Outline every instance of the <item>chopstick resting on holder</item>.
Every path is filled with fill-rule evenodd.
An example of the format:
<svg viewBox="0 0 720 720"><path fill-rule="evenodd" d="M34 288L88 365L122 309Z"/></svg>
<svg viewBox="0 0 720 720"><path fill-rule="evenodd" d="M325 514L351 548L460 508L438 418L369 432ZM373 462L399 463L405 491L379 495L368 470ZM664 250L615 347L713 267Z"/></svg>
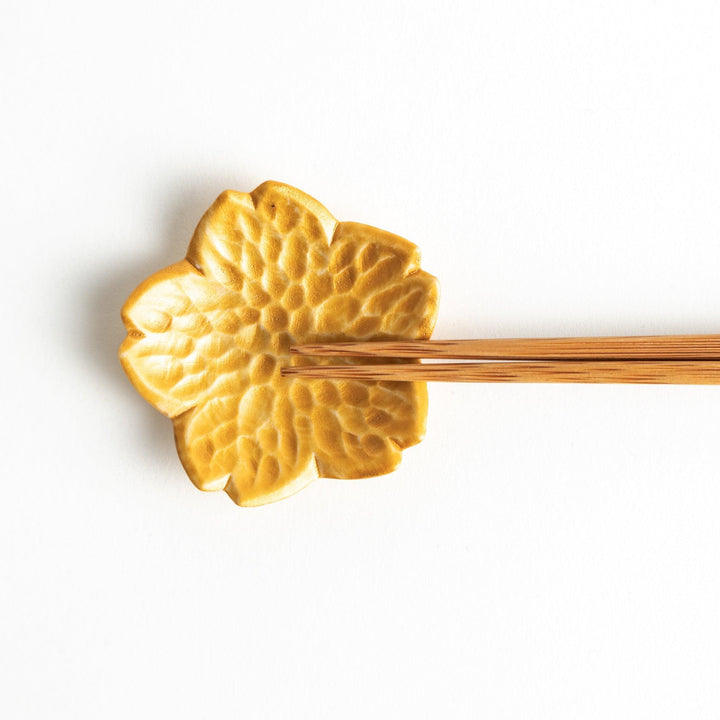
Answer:
<svg viewBox="0 0 720 720"><path fill-rule="evenodd" d="M305 345L291 348L291 354L308 356L410 359L463 359L484 361L476 363L398 363L383 365L305 365L282 368L282 375L303 378L333 378L396 381L571 383L686 384L720 384L720 335L672 335L663 336L458 340L351 342ZM511 362L487 362L505 360Z"/></svg>

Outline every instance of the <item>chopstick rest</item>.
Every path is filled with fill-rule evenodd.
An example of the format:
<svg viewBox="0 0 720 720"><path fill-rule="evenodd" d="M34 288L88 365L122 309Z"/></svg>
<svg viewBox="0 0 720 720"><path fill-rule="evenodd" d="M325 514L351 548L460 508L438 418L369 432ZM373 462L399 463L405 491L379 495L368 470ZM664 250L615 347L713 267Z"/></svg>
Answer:
<svg viewBox="0 0 720 720"><path fill-rule="evenodd" d="M427 392L424 384L357 380L297 379L281 375L283 365L313 362L307 358L290 356L290 347L297 344L359 340L388 337L412 340L430 338L438 307L438 281L420 268L418 247L400 237L366 225L336 220L318 201L288 185L268 181L249 193L224 191L200 220L185 259L152 275L133 292L121 311L128 334L118 353L124 369L141 395L173 422L177 451L190 480L203 491L225 490L238 505L252 506L279 500L303 488L319 476L344 479L368 477L392 471L400 462L402 450L419 442L424 434L427 411Z"/></svg>

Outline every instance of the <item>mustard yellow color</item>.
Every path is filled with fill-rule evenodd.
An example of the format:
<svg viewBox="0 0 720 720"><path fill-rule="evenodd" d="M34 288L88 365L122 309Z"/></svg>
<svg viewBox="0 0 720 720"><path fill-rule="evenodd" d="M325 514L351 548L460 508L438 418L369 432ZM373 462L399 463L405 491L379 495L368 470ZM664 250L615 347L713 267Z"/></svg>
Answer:
<svg viewBox="0 0 720 720"><path fill-rule="evenodd" d="M438 308L438 281L420 268L418 247L396 235L365 225L339 222L319 203L296 188L268 181L249 194L224 191L203 216L192 238L186 259L153 274L132 293L121 311L128 334L119 351L122 366L142 396L173 421L178 454L193 483L202 490L225 490L236 503L249 507L279 500L301 489L317 477L360 478L391 472L401 460L401 450L422 440L428 407L425 383L291 379L280 375L282 365L312 363L308 358L289 355L290 345L349 340L429 338ZM325 364L345 361L339 357L324 360Z"/></svg>

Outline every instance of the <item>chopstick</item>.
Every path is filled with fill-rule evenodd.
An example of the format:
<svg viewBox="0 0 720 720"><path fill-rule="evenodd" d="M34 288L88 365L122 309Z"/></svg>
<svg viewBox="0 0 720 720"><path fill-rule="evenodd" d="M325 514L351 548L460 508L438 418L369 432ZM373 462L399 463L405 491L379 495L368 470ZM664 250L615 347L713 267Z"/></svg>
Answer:
<svg viewBox="0 0 720 720"><path fill-rule="evenodd" d="M311 344L291 347L291 354L330 357L373 357L418 358L500 360L720 360L720 335L667 335L663 336L592 337L525 339L429 340L411 341L413 340Z"/></svg>
<svg viewBox="0 0 720 720"><path fill-rule="evenodd" d="M571 338L387 341L307 344L290 348L291 354L303 356L414 359L476 359L484 362L421 364L415 362L387 364L291 366L282 369L283 376L312 379L323 378L356 379L371 381L426 381L475 382L679 384L720 384L720 335L671 335L667 336L582 337Z"/></svg>
<svg viewBox="0 0 720 720"><path fill-rule="evenodd" d="M325 365L284 367L281 372L285 376L309 379L332 378L371 381L430 381L508 383L612 383L635 384L685 384L708 385L720 384L720 361L567 361L454 363L427 364L351 365L331 366Z"/></svg>

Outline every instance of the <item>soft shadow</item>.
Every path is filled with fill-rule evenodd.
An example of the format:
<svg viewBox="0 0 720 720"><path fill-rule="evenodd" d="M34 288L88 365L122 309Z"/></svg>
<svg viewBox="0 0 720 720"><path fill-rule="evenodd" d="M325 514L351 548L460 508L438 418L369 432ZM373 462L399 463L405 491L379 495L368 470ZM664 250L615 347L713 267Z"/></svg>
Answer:
<svg viewBox="0 0 720 720"><path fill-rule="evenodd" d="M164 216L160 223L160 232L156 243L148 247L148 252L141 257L128 258L125 264L108 267L104 270L95 268L83 293L86 315L77 349L93 360L92 364L102 377L103 392L113 396L115 392L125 395L135 394L137 399L133 424L141 445L152 453L166 447L173 434L167 419L136 395L118 360L118 349L126 333L120 318L120 309L131 292L146 278L154 272L183 258L194 230L201 216L220 192L226 188L220 179L198 183L186 182L164 190L172 197L163 200Z"/></svg>

